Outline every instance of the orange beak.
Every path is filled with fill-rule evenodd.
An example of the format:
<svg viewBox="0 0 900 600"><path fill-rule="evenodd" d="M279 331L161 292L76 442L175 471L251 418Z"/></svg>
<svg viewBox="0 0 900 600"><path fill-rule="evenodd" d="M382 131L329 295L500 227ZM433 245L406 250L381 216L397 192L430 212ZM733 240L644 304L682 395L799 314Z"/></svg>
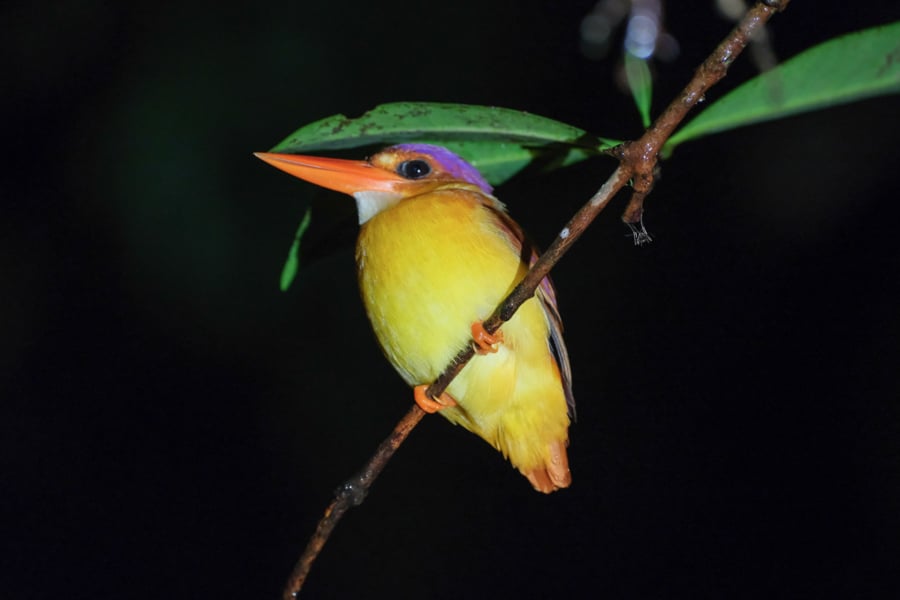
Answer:
<svg viewBox="0 0 900 600"><path fill-rule="evenodd" d="M398 175L372 165L368 162L331 158L286 154L258 152L254 156L289 174L325 188L352 195L357 192L378 191L399 193L401 185L411 183Z"/></svg>

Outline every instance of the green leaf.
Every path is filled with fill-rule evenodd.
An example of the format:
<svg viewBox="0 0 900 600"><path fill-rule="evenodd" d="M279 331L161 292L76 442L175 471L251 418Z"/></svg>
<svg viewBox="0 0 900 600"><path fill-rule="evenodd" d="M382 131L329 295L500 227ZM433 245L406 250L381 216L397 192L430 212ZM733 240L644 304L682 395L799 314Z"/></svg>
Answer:
<svg viewBox="0 0 900 600"><path fill-rule="evenodd" d="M900 92L900 21L835 38L805 51L775 68L743 84L710 106L667 141L663 153L667 157L678 144L713 133L754 123L854 101L874 96Z"/></svg>
<svg viewBox="0 0 900 600"><path fill-rule="evenodd" d="M571 164L617 145L617 141L595 137L578 128L547 118L506 108L455 104L418 102L398 102L378 106L358 118L352 119L340 114L331 116L300 128L273 148L271 152L298 153L410 142L432 143L444 146L465 157L493 184L500 184L537 159L551 166Z"/></svg>
<svg viewBox="0 0 900 600"><path fill-rule="evenodd" d="M311 205L307 209L300 223L296 232L281 274L280 283L280 290L285 293L294 281L299 267L299 253L301 240L311 221Z"/></svg>
<svg viewBox="0 0 900 600"><path fill-rule="evenodd" d="M624 61L627 81L642 120L643 127L648 128L651 123L650 111L652 100L652 78L647 60L639 58L626 51Z"/></svg>

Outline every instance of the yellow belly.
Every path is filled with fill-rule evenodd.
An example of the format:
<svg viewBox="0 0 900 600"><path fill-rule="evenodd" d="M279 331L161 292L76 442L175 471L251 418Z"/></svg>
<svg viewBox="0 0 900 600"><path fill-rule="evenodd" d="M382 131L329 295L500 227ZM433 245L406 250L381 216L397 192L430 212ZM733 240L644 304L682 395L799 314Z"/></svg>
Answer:
<svg viewBox="0 0 900 600"><path fill-rule="evenodd" d="M494 212L482 205L476 193L463 190L442 190L405 200L365 222L356 245L361 294L376 336L390 362L411 386L433 381L461 348L471 341L470 325L475 321L485 320L528 270L500 227ZM549 460L548 445L566 440L569 421L560 376L548 345L549 325L537 298L527 301L503 328L504 340L497 353L474 357L447 390L460 405L439 413L484 438L525 473Z"/></svg>

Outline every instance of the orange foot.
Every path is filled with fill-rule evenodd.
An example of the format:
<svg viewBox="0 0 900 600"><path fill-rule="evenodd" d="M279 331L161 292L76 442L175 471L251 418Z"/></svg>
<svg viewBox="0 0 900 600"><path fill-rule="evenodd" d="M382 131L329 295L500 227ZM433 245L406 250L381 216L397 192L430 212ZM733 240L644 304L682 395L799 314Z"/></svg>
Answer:
<svg viewBox="0 0 900 600"><path fill-rule="evenodd" d="M476 345L475 349L477 353L483 355L489 353L494 353L498 350L495 345L503 342L503 336L502 331L498 331L493 334L488 333L484 328L482 321L476 321L471 326L472 337Z"/></svg>
<svg viewBox="0 0 900 600"><path fill-rule="evenodd" d="M457 402L446 392L443 392L438 399L433 399L426 394L426 390L429 386L426 384L414 386L414 399L417 404L425 413L432 414L445 408L457 406Z"/></svg>

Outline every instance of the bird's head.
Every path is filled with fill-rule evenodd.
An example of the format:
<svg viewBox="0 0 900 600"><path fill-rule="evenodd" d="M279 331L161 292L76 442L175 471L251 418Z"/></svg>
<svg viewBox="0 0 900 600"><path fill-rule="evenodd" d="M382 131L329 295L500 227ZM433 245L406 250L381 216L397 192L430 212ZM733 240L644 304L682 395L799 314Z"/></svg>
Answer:
<svg viewBox="0 0 900 600"><path fill-rule="evenodd" d="M260 159L290 174L320 186L352 195L356 199L360 225L380 212L407 198L419 195L450 183L457 182L477 187L483 194L490 195L492 188L476 168L457 155L442 147L428 144L400 144L383 150L364 161L273 153L255 153Z"/></svg>

